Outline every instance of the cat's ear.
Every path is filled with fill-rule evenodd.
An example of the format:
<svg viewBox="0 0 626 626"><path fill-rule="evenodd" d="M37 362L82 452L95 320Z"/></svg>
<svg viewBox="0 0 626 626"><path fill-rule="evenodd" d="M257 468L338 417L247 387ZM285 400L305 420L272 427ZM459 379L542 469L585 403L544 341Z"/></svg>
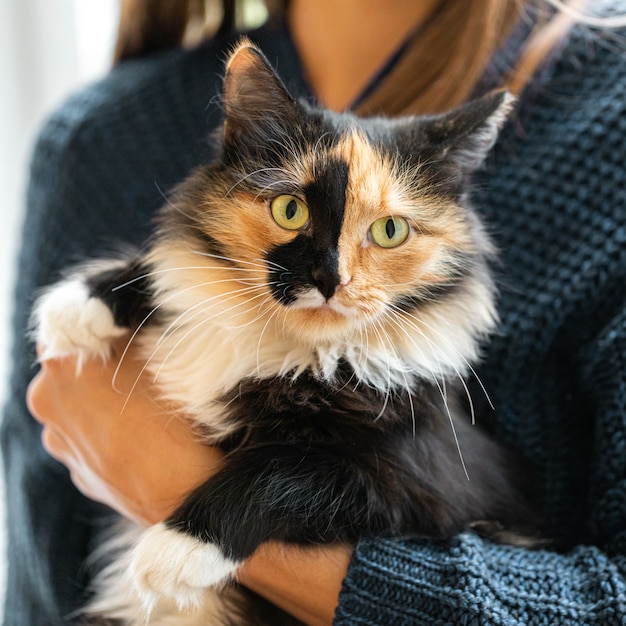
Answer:
<svg viewBox="0 0 626 626"><path fill-rule="evenodd" d="M227 60L224 84L224 108L225 112L224 139L229 141L243 133L254 131L274 131L295 116L299 106L288 91L262 52L248 40L243 38Z"/></svg>
<svg viewBox="0 0 626 626"><path fill-rule="evenodd" d="M515 104L515 98L506 91L493 91L482 97L471 101L449 112L430 118L423 128L429 143L437 148L441 157L452 160L462 172L469 173L480 166L495 143L500 130L509 116Z"/></svg>

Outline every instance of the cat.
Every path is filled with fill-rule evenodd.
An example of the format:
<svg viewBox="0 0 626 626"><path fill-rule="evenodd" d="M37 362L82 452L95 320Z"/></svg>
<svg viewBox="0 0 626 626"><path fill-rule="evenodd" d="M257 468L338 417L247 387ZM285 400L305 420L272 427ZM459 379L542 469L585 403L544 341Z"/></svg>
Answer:
<svg viewBox="0 0 626 626"><path fill-rule="evenodd" d="M495 91L447 113L429 116L360 119L350 113L335 113L294 99L258 47L243 39L227 60L223 95L224 117L213 162L198 168L174 192L160 212L152 240L137 254L83 264L40 295L33 314L36 338L45 348L43 359L68 355L109 358L112 340L126 335L140 352L161 393L201 427L207 442L228 453L222 469L194 491L168 519L141 532L136 543L109 567L90 611L125 624L254 624L235 588L224 584L261 543L271 540L301 545L352 544L367 537L417 537L444 539L468 529L492 528L524 534L533 519L509 454L475 426L466 382L497 322L496 291L490 269L495 253L484 225L468 200L471 174L484 162L514 104L505 91Z"/></svg>

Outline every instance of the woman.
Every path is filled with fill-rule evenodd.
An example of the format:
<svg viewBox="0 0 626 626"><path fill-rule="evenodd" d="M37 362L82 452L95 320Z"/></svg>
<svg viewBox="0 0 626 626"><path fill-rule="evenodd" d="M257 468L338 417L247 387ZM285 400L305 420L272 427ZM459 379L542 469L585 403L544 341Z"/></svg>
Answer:
<svg viewBox="0 0 626 626"><path fill-rule="evenodd" d="M617 32L596 34L563 12L550 16L534 9L535 3L345 0L295 0L252 36L294 91L336 109L353 108L364 114L440 111L503 83L520 94L517 116L504 131L491 160L477 178L475 200L490 225L500 251L501 325L479 372L497 409L480 415L500 440L515 447L533 463L537 496L550 535L560 539L559 550L533 551L494 545L467 533L450 542L386 541L303 551L288 546L265 545L240 570L240 581L310 624L406 624L622 624L626 619L626 307L622 294L626 269L626 159L623 46ZM35 446L40 431L25 413L23 402L32 357L21 338L33 288L51 281L68 260L97 251L116 238L141 241L162 193L208 155L204 139L219 121L218 109L207 105L220 89L221 60L232 41L225 26L213 40L189 51L155 51L180 39L187 21L166 12L141 21L141 13L123 15L118 56L125 59L106 80L69 101L44 128L34 158L18 294L16 365L3 431L10 511L11 564L6 624L57 624L84 599L84 561L105 511L71 491L65 473ZM74 482L82 492L138 521L151 524L164 518L188 490L219 466L220 454L195 442L185 424L156 403L147 380L122 412L125 396L111 389L112 367L90 362L77 378L74 363L48 361L29 389L29 405L43 425L44 448L68 467ZM129 361L122 379L130 385L140 367Z"/></svg>

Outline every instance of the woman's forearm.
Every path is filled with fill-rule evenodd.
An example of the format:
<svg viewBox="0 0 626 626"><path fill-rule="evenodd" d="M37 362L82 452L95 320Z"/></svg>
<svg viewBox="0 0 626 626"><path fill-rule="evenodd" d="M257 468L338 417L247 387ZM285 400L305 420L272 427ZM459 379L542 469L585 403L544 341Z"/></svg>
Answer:
<svg viewBox="0 0 626 626"><path fill-rule="evenodd" d="M106 363L87 361L78 376L75 358L44 361L40 372L30 386L28 399L31 410L43 424L43 442L50 453L67 466L77 487L89 497L107 504L125 516L145 525L157 523L169 515L183 499L187 492L218 470L223 456L218 449L209 447L201 442L187 421L155 399L149 377L141 376L142 362L127 356L112 385L117 365L116 358ZM239 576L241 583L305 622L314 625L331 624L342 583L350 560L351 549L341 546L305 548L271 543L260 547L240 569ZM116 352L121 352L125 344L121 343Z"/></svg>
<svg viewBox="0 0 626 626"><path fill-rule="evenodd" d="M326 626L332 623L343 580L346 574L352 553L351 547L340 545L306 548L276 543L267 543L262 545L248 561L239 569L237 577L239 582L307 624L314 626Z"/></svg>

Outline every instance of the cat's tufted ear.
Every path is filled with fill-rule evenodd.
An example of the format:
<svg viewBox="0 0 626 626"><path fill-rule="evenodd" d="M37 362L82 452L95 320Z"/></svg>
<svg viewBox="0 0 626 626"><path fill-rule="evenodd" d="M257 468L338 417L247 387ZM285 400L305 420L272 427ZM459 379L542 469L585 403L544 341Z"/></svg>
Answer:
<svg viewBox="0 0 626 626"><path fill-rule="evenodd" d="M225 115L224 136L226 141L233 139L242 133L258 131L274 131L295 116L298 109L297 103L288 91L262 52L248 40L244 38L240 42L227 61L224 85L224 103Z"/></svg>
<svg viewBox="0 0 626 626"><path fill-rule="evenodd" d="M451 159L463 173L469 173L480 166L495 143L500 130L509 116L514 106L515 98L506 91L493 91L482 97L471 101L451 111L428 119L422 127L428 141L444 159Z"/></svg>

